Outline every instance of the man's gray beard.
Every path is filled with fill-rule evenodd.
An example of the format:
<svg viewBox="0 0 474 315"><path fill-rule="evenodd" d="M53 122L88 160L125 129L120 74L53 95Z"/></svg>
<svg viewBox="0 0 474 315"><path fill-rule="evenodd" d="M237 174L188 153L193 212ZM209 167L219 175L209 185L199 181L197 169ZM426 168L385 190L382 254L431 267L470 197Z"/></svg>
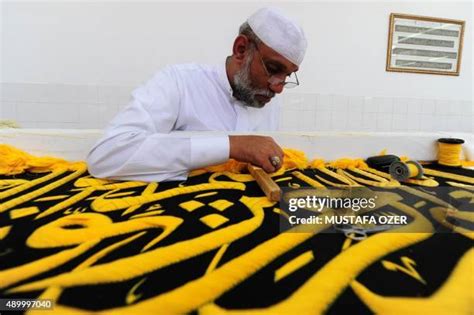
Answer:
<svg viewBox="0 0 474 315"><path fill-rule="evenodd" d="M249 55L242 68L233 77L234 81L233 92L234 97L243 102L246 106L258 108L261 108L265 106L265 103L261 103L254 97L257 95L264 95L269 97L273 97L275 95L272 91L264 89L256 89L252 88L252 84L250 78L250 63L251 65L253 55Z"/></svg>

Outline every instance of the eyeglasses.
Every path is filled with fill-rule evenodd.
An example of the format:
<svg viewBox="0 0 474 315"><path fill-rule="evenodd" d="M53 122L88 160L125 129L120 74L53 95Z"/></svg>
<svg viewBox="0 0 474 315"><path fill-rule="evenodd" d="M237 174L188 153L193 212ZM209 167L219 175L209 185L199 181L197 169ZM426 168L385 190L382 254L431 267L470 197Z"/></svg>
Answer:
<svg viewBox="0 0 474 315"><path fill-rule="evenodd" d="M299 81L296 72L292 72L288 77L287 79L281 79L281 76L287 77L286 73L276 73L272 72L272 75L270 72L264 62L262 58L262 54L259 50L258 45L255 44L256 50L258 51L260 60L264 70L265 71L267 76L269 77L268 82L271 85L283 85L284 88L293 88L299 85Z"/></svg>

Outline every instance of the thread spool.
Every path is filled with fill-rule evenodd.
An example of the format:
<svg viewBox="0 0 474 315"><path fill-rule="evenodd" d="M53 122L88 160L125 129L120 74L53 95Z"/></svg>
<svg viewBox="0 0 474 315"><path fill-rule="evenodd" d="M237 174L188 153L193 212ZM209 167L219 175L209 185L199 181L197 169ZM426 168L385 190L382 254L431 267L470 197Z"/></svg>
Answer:
<svg viewBox="0 0 474 315"><path fill-rule="evenodd" d="M438 164L445 166L452 167L459 167L462 165L461 161L461 157L462 145L464 143L464 139L450 138L439 138L438 141Z"/></svg>
<svg viewBox="0 0 474 315"><path fill-rule="evenodd" d="M390 166L393 162L400 161L400 157L393 155L383 155L381 156L374 156L367 158L366 162L368 166L377 170L388 173L389 171Z"/></svg>
<svg viewBox="0 0 474 315"><path fill-rule="evenodd" d="M423 175L423 168L418 162L414 161L408 161L405 163L399 161L391 163L389 171L391 177L398 181L405 181L410 178L421 179Z"/></svg>

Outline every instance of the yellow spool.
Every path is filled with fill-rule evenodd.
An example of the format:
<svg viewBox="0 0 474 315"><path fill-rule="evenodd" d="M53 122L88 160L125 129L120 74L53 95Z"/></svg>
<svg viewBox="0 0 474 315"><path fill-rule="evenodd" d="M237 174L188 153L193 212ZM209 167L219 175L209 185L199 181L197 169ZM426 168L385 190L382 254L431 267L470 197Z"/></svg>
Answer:
<svg viewBox="0 0 474 315"><path fill-rule="evenodd" d="M406 163L399 161L395 161L390 165L389 172L392 178L399 181L404 181L410 178L421 179L423 175L423 168L418 162L414 161L407 161Z"/></svg>
<svg viewBox="0 0 474 315"><path fill-rule="evenodd" d="M438 164L451 167L458 167L462 165L461 161L461 157L462 145L465 141L461 139L451 138L442 138L438 140Z"/></svg>
<svg viewBox="0 0 474 315"><path fill-rule="evenodd" d="M407 164L409 171L409 178L417 177L419 173L419 169L416 165L409 163L411 164Z"/></svg>

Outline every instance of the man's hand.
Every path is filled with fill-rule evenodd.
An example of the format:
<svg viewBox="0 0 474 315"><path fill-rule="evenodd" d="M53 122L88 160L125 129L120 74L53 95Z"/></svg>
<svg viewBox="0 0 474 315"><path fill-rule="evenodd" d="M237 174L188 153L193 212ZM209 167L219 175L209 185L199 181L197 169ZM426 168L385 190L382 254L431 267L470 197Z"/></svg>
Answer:
<svg viewBox="0 0 474 315"><path fill-rule="evenodd" d="M230 158L243 162L246 162L262 168L268 173L274 172L281 168L283 161L283 151L277 143L271 137L261 136L229 136L230 148ZM272 165L271 158L273 157L278 157L281 162L277 165Z"/></svg>

